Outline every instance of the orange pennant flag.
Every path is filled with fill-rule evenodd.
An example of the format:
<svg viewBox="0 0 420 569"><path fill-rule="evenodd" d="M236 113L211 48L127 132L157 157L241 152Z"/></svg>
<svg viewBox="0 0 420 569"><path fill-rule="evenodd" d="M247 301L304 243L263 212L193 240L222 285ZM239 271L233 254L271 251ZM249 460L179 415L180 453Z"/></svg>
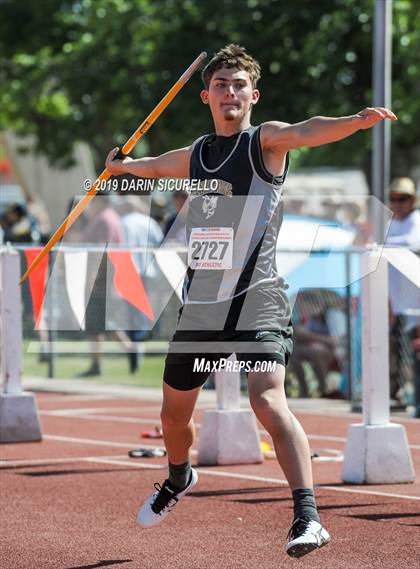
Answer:
<svg viewBox="0 0 420 569"><path fill-rule="evenodd" d="M135 267L131 253L127 251L108 251L107 254L113 265L115 270L114 277L114 285L119 294L131 304L137 308L147 316L150 320L154 320L154 312L146 293L143 282Z"/></svg>
<svg viewBox="0 0 420 569"><path fill-rule="evenodd" d="M31 295L36 329L38 328L41 315L41 312L44 299L45 289L48 267L48 257L46 255L29 276L29 284ZM28 267L30 265L40 252L42 248L31 248L24 251Z"/></svg>

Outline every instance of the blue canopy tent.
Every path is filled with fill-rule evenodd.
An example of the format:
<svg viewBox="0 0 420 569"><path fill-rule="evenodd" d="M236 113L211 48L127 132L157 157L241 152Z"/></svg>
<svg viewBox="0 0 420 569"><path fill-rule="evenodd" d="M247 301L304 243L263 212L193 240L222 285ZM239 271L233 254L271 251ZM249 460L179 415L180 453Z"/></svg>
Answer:
<svg viewBox="0 0 420 569"><path fill-rule="evenodd" d="M288 284L288 296L293 304L299 292L304 295L306 291L324 305L337 309L336 314L344 308L344 297L351 299L360 295L360 254L351 252L357 231L343 227L336 221L304 216L285 215L278 241L276 258L278 271ZM351 360L342 366L340 391L349 393L360 387L361 364L360 325L358 309L354 316L351 312L347 324L354 320L346 348L350 350ZM332 334L341 335L347 333L344 311L342 317L336 319L335 330L331 330ZM352 380L352 388L349 390L349 376Z"/></svg>

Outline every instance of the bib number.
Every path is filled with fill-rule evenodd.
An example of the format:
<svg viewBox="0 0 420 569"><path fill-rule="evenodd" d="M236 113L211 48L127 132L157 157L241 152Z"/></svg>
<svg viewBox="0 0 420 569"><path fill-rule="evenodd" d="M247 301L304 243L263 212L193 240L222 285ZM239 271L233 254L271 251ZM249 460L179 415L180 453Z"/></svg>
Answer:
<svg viewBox="0 0 420 569"><path fill-rule="evenodd" d="M195 270L205 269L206 270L224 270L232 268L233 248L233 228L193 228L190 237L188 251L188 263L191 268Z"/></svg>

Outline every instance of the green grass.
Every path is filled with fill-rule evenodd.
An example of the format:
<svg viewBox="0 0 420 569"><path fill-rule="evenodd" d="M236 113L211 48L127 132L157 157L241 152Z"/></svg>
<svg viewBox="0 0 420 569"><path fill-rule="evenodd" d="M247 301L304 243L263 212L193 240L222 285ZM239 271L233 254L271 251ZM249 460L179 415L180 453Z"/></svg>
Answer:
<svg viewBox="0 0 420 569"><path fill-rule="evenodd" d="M161 388L165 356L160 354L145 356L140 367L134 374L130 374L127 355L119 354L107 354L103 356L102 375L89 378L81 378L80 381L99 381L104 383L145 387ZM59 379L71 379L87 370L91 364L90 355L85 354L59 354L55 356L54 369L54 378ZM29 342L25 340L23 354L23 375L48 378L48 364L39 362L38 354L27 352ZM319 387L312 368L304 364L311 396L319 396ZM289 372L287 377L286 388L288 397L299 397L299 390L297 381L293 374ZM329 378L330 388L334 388L339 384L340 374L330 374ZM162 343L152 341L147 343L149 348L164 349Z"/></svg>
<svg viewBox="0 0 420 569"><path fill-rule="evenodd" d="M141 366L134 374L130 374L128 359L126 356L110 355L103 356L102 375L89 378L84 378L80 381L100 381L106 383L115 384L132 385L144 387L154 387L159 388L162 384L162 380L165 356L161 355L146 355L143 359ZM61 355L59 354L55 356L54 367L54 377L57 379L72 379L89 368L91 361L89 356L76 354L72 355ZM34 353L28 353L24 348L23 355L23 376L48 377L48 364L39 362L38 354Z"/></svg>

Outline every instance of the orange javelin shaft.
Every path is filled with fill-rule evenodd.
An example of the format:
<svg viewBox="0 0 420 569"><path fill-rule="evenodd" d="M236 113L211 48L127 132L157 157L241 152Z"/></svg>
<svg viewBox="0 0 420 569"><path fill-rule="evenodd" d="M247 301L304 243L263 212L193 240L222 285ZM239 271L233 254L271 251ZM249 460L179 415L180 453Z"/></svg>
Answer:
<svg viewBox="0 0 420 569"><path fill-rule="evenodd" d="M190 78L194 72L207 55L206 52L202 52L186 70L148 116L140 125L125 144L121 150L121 154L126 155L130 153L140 139L149 129ZM20 279L19 283L22 284L32 271L48 253L52 248L63 236L84 210L96 194L100 186L101 182L108 180L111 176L110 172L105 168L88 192L72 210L48 241Z"/></svg>

